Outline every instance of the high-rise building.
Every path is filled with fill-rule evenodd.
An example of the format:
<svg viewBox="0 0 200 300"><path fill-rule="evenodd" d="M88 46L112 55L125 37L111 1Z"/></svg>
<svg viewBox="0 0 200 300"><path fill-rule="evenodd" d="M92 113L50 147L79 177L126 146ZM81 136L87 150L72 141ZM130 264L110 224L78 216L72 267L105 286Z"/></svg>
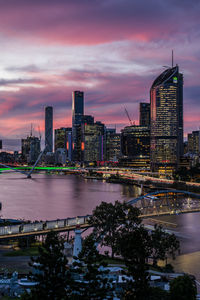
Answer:
<svg viewBox="0 0 200 300"><path fill-rule="evenodd" d="M177 168L180 158L183 153L183 75L179 71L178 65L167 69L157 77L153 83L150 91L151 107L151 145L150 149L151 153L151 170L157 170L168 167L172 169Z"/></svg>
<svg viewBox="0 0 200 300"><path fill-rule="evenodd" d="M149 126L131 125L133 126L127 126L123 129L121 131L121 149L122 157L120 160L120 164L125 166L129 166L137 168L149 168L150 158L150 130Z"/></svg>
<svg viewBox="0 0 200 300"><path fill-rule="evenodd" d="M190 152L192 154L198 154L196 155L200 154L200 130L196 131L191 132L193 133L188 134L188 152Z"/></svg>
<svg viewBox="0 0 200 300"><path fill-rule="evenodd" d="M142 126L150 126L150 103L140 103L140 117L139 124Z"/></svg>
<svg viewBox="0 0 200 300"><path fill-rule="evenodd" d="M53 107L49 106L47 107L45 107L45 142L46 152L53 152Z"/></svg>
<svg viewBox="0 0 200 300"><path fill-rule="evenodd" d="M84 93L81 91L75 91L73 92L72 93L72 127L75 124L81 124L83 115L84 115Z"/></svg>
<svg viewBox="0 0 200 300"><path fill-rule="evenodd" d="M37 137L32 136L28 136L26 139L22 139L21 142L21 146L22 160L32 163L36 161L40 153L40 139Z"/></svg>
<svg viewBox="0 0 200 300"><path fill-rule="evenodd" d="M81 159L81 126L82 120L84 113L84 93L81 91L75 91L73 92L72 93L72 131L73 151L73 160L76 161L80 161Z"/></svg>
<svg viewBox="0 0 200 300"><path fill-rule="evenodd" d="M63 164L63 160L64 162L63 156L64 152L66 157L65 160L66 162L66 159L71 161L72 159L72 128L68 127L67 128L63 128L55 129L55 135L54 133L55 142L54 140L55 149L55 153L57 152L57 156L59 153L59 157L61 154L62 158L61 160ZM57 157L56 155L56 162L58 162ZM60 151L56 151L58 150Z"/></svg>
<svg viewBox="0 0 200 300"><path fill-rule="evenodd" d="M116 133L116 129L112 128L110 129L106 129L106 161L118 161L121 151L121 135L120 133Z"/></svg>
<svg viewBox="0 0 200 300"><path fill-rule="evenodd" d="M87 123L82 123L82 131L81 129L82 136L81 149L82 157L82 161L88 162L95 161L101 161L105 160L105 125L100 122L97 122L93 124Z"/></svg>
<svg viewBox="0 0 200 300"><path fill-rule="evenodd" d="M67 149L67 143L68 137L68 133L72 131L72 128L68 127L67 128L61 127L63 128L55 129L54 138L54 144L55 152L58 148Z"/></svg>

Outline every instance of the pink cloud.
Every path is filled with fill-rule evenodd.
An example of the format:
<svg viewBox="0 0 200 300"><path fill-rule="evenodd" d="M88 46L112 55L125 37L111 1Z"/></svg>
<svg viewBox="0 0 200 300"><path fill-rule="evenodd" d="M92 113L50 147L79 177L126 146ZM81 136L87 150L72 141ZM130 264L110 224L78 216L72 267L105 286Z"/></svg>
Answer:
<svg viewBox="0 0 200 300"><path fill-rule="evenodd" d="M158 0L150 1L143 0L139 1L126 0L112 1L105 0L99 1L82 1L78 0L74 1L48 1L44 0L36 1L8 1L2 3L0 13L0 18L1 32L11 36L20 37L34 41L56 44L72 44L87 45L105 43L113 41L126 40L130 40L146 42L153 40L161 39L165 40L183 32L187 26L186 22L183 23L183 17L186 17L188 21L198 23L197 13L199 7L197 3L195 10L192 5L188 6L186 2L180 5L176 5L169 0L164 3ZM187 14L184 13L187 5Z"/></svg>

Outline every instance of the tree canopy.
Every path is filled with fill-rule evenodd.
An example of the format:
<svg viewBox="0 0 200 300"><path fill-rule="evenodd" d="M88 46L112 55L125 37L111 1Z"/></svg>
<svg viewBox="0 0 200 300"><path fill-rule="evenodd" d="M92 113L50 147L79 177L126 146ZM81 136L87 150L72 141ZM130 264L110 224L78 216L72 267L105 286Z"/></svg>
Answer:
<svg viewBox="0 0 200 300"><path fill-rule="evenodd" d="M31 294L26 294L23 299L33 300L37 299L48 300L58 300L71 299L67 296L71 292L66 288L71 286L71 282L70 273L68 272L66 267L68 262L66 258L63 253L64 247L64 240L57 233L53 232L48 233L45 242L39 248L39 254L37 258L31 258L31 262L30 264L34 271L32 274L32 278L38 283L32 290Z"/></svg>
<svg viewBox="0 0 200 300"><path fill-rule="evenodd" d="M185 276L180 276L176 278L170 282L170 300L196 300L197 292L196 284L194 278L192 278L188 275L183 275Z"/></svg>
<svg viewBox="0 0 200 300"><path fill-rule="evenodd" d="M75 260L73 264L73 272L77 273L81 276L81 280L79 282L76 287L76 291L77 299L96 299L98 300L105 299L106 295L110 299L112 299L113 293L112 280L108 280L108 271L104 268L108 265L104 263L102 257L97 249L96 240L93 234L91 234L84 240L83 245L82 251L80 252L78 256Z"/></svg>
<svg viewBox="0 0 200 300"><path fill-rule="evenodd" d="M94 210L89 222L93 225L95 234L102 239L101 245L110 246L112 253L112 257L114 257L114 254L117 253L117 242L120 230L126 227L127 230L129 230L137 225L141 224L141 219L139 218L140 210L126 203L122 203L117 200L114 204L110 203L103 202L98 206Z"/></svg>

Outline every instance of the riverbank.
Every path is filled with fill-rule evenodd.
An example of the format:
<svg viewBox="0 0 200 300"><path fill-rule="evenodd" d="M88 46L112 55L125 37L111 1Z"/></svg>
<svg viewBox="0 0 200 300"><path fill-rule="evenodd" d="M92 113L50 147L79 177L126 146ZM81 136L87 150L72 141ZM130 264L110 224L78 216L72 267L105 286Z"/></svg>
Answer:
<svg viewBox="0 0 200 300"><path fill-rule="evenodd" d="M174 189L187 191L196 193L200 193L200 186L195 186L188 185L184 182L177 181L169 182L159 182L152 180L149 179L145 181L143 180L130 178L116 177L112 177L104 179L109 183L128 184L134 184L139 186L143 185L143 187L151 189Z"/></svg>

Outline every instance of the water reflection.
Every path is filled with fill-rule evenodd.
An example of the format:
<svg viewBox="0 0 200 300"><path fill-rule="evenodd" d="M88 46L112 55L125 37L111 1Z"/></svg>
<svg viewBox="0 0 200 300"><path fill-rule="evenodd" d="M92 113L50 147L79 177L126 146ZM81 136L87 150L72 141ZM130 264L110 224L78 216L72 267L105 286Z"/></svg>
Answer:
<svg viewBox="0 0 200 300"><path fill-rule="evenodd" d="M51 175L43 173L35 174L33 175L33 179L23 179L20 174L10 173L0 175L0 184L1 188L0 199L2 203L2 210L1 215L5 218L21 218L33 220L41 220L71 217L79 215L89 214L101 201L112 202L118 200L123 201L137 196L137 187L115 184L110 184L102 181L86 180L82 177L71 175Z"/></svg>

